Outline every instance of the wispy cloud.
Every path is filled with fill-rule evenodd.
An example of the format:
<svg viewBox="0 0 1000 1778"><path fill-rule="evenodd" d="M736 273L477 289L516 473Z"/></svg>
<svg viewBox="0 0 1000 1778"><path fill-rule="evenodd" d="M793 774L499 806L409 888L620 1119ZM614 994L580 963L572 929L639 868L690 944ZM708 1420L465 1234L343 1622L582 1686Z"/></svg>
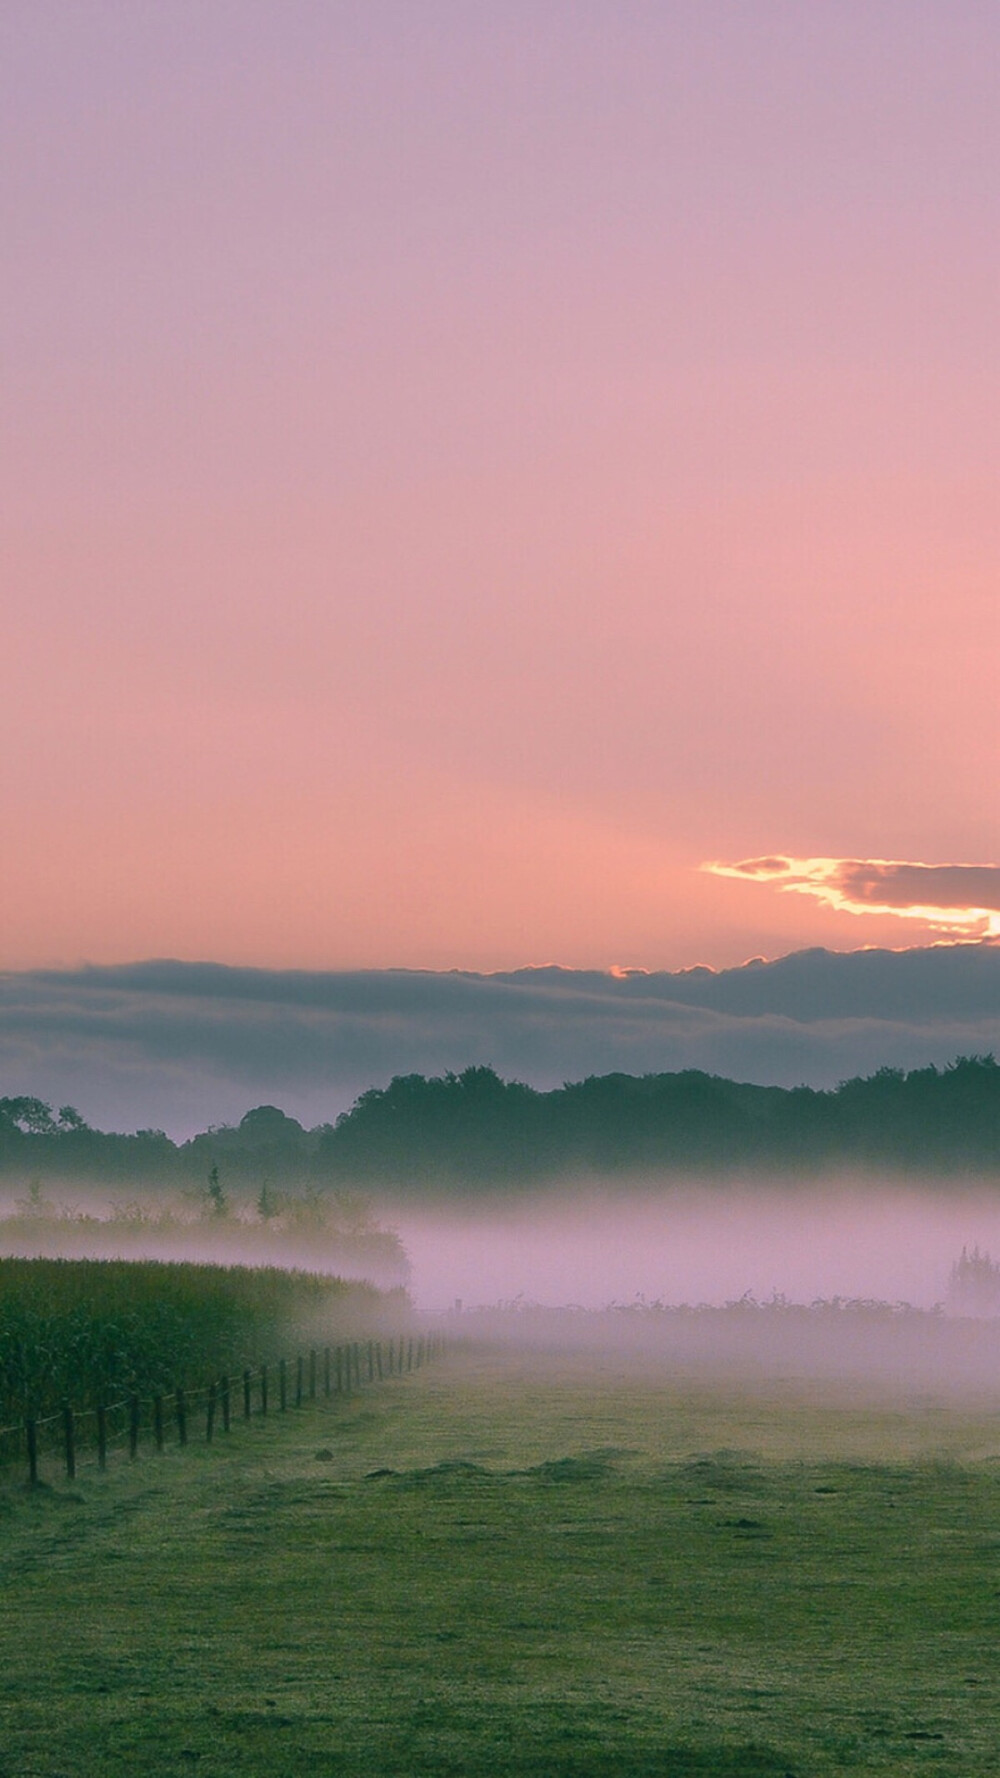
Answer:
<svg viewBox="0 0 1000 1778"><path fill-rule="evenodd" d="M780 889L812 896L831 908L856 915L886 915L919 921L939 932L979 939L1000 938L1000 865L957 863L940 864L880 859L769 856L730 863L713 861L701 867L712 874L775 885Z"/></svg>

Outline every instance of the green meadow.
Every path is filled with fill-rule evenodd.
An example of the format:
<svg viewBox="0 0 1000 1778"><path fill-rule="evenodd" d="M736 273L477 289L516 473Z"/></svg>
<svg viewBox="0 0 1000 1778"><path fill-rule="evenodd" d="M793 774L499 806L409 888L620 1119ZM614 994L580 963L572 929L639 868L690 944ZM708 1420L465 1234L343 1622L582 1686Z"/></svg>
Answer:
<svg viewBox="0 0 1000 1778"><path fill-rule="evenodd" d="M594 1778L616 1772L643 1778L820 1778L850 1772L979 1778L995 1768L1000 1614L1000 1423L990 1400L960 1405L923 1397L860 1402L834 1384L713 1382L609 1358L453 1349L436 1364L353 1397L234 1425L229 1438L79 1472L31 1492L9 1475L1 1490L1 1778L156 1778L167 1774L403 1778Z"/></svg>

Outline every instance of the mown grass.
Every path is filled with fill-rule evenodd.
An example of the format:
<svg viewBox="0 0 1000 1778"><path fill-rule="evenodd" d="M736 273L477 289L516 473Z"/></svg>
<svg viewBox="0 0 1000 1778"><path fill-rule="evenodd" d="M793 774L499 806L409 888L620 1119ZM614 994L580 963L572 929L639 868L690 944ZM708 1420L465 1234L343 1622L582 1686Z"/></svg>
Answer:
<svg viewBox="0 0 1000 1778"><path fill-rule="evenodd" d="M1 1778L203 1774L332 1778L605 1778L824 1778L847 1772L980 1778L994 1768L999 1680L991 1653L1000 1614L1000 1436L992 1402L958 1408L926 1399L864 1406L831 1385L711 1385L595 1358L459 1355L359 1398L234 1428L229 1441L82 1475L73 1490L7 1490L0 1561Z"/></svg>

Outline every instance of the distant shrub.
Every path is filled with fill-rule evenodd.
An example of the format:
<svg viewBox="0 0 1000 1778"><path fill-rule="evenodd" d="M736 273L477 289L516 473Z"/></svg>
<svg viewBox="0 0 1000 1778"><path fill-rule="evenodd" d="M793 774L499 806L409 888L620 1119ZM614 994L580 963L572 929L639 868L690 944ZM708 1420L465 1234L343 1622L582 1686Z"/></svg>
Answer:
<svg viewBox="0 0 1000 1778"><path fill-rule="evenodd" d="M988 1252L981 1252L976 1244L970 1252L963 1246L961 1255L951 1268L947 1301L952 1313L969 1316L986 1317L1000 1315L1000 1264L992 1262Z"/></svg>

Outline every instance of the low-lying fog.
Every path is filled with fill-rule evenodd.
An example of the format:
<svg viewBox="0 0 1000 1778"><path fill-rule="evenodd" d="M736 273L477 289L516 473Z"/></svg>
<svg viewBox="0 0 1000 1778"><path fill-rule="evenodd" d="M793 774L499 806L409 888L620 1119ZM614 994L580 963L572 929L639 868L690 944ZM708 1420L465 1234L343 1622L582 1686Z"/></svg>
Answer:
<svg viewBox="0 0 1000 1778"><path fill-rule="evenodd" d="M1000 1260L1000 1185L932 1182L922 1188L857 1178L796 1186L650 1182L634 1189L570 1186L507 1197L416 1201L316 1196L306 1202L307 1222L285 1217L262 1223L249 1200L219 1219L182 1208L168 1196L142 1192L124 1206L121 1195L65 1184L47 1186L42 1203L28 1203L16 1189L0 1196L0 1252L171 1257L233 1263L295 1265L397 1284L406 1280L418 1311L436 1316L461 1300L465 1308L521 1302L600 1309L613 1303L724 1304L750 1294L762 1301L777 1295L805 1305L819 1298L875 1299L927 1308L947 1301L951 1268L964 1248L988 1250Z"/></svg>
<svg viewBox="0 0 1000 1778"><path fill-rule="evenodd" d="M411 1292L420 1311L440 1314L459 1300L467 1307L524 1299L534 1303L600 1308L641 1298L672 1304L723 1304L750 1293L762 1300L776 1293L803 1304L818 1298L871 1298L928 1308L946 1300L951 1269L965 1245L1000 1255L1000 1189L962 1185L916 1189L856 1180L788 1189L745 1186L652 1187L631 1193L547 1193L509 1205L392 1207L384 1214L401 1236L412 1266Z"/></svg>

